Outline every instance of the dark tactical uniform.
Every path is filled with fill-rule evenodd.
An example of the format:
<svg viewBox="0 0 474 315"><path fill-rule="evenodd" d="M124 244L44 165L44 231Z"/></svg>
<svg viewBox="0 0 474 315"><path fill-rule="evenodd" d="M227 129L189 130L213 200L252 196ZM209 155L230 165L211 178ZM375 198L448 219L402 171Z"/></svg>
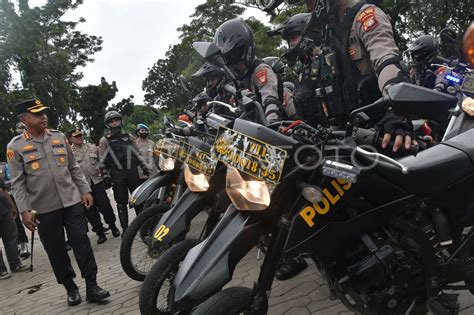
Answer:
<svg viewBox="0 0 474 315"><path fill-rule="evenodd" d="M138 153L139 151L131 135L123 132L116 134L109 134L101 138L99 145L99 153L102 163L102 167L105 172L110 174L112 180L114 197L116 202L121 225L124 231L128 226L128 210L127 206L129 193L133 192L141 183L139 176L138 167L140 166L148 176L146 167L144 162ZM137 214L141 211L141 208L134 208Z"/></svg>
<svg viewBox="0 0 474 315"><path fill-rule="evenodd" d="M105 222L111 227L115 227L115 223L116 219L109 199L107 195L100 170L99 148L92 144L81 144L83 145L72 144L72 149L77 162L78 162L92 191L92 195L94 199L94 203L90 208L86 210L87 217L93 228L93 231L99 234L103 233L104 231L100 217L99 212L103 215ZM78 133L83 134L79 128L70 134L73 136Z"/></svg>
<svg viewBox="0 0 474 315"><path fill-rule="evenodd" d="M312 60L312 65L307 65L308 69L303 69L303 77L310 78L318 77L317 81L316 94L321 110L310 110L311 112L322 113L327 117L330 125L344 126L348 115L352 110L372 102L379 98L391 84L407 81L406 72L401 62L402 58L394 40L392 28L389 17L379 8L373 4L351 0L340 0L337 6L337 23L333 27L331 33L320 54ZM316 17L310 23L316 22L313 26L309 28L305 35L311 37L314 33L316 42L319 33Z"/></svg>

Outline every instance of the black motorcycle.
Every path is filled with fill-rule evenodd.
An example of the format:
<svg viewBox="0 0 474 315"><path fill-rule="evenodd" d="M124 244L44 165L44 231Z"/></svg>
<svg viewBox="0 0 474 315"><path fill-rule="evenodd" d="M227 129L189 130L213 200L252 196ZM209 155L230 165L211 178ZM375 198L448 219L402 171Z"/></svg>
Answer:
<svg viewBox="0 0 474 315"><path fill-rule="evenodd" d="M178 134L170 132L166 132L166 138L159 140L155 146L154 150L154 154L159 155L158 167L161 171L146 181L136 189L131 195L129 202L129 208L140 206L144 208L131 223L123 235L120 250L120 262L125 273L131 278L138 281L143 281L154 262L161 254L160 250L156 250L151 246L153 231L155 226L163 214L173 206L183 193L186 188L182 166L186 156L182 154L178 155L179 151L187 150L186 139ZM176 130L176 126L169 118L165 117L165 127Z"/></svg>
<svg viewBox="0 0 474 315"><path fill-rule="evenodd" d="M359 146L367 134L360 124L372 109L385 105L418 117L435 118L456 105L456 97L407 84L400 84L390 88L389 97L355 111L345 132L333 132L304 125L294 127L291 138L254 123L237 120L232 131L227 130L219 135L213 148L219 153L219 160L231 166L227 172L226 189L233 203L209 237L197 246L191 249L181 265L174 282L173 311L189 311L201 303L193 312L197 314L234 314L238 313L265 314L268 310L268 298L281 255L302 252L309 253L326 280L333 295L337 297L352 311L362 314L421 314L429 310L436 314L456 314L459 307L456 296L445 292L449 290L474 289L471 285L452 285L461 281L472 283L474 269L470 249L474 232L465 233L464 229L474 224L472 186L474 182L474 130L470 130L419 153L416 157L410 156L397 161ZM231 278L236 265L258 241L261 235L271 232L271 238L259 277L253 289L236 287L219 291ZM242 162L245 158L252 166L250 171L233 162L231 148L237 148ZM256 150L273 154L255 155Z"/></svg>
<svg viewBox="0 0 474 315"><path fill-rule="evenodd" d="M142 314L169 314L171 311L169 303L172 299L173 291L171 286L180 264L186 255L189 249L199 243L210 234L217 224L222 215L230 203L229 199L225 191L225 180L226 166L220 163L215 166L215 173L205 172L211 168L202 166L209 164L206 160L212 160L210 153L211 146L196 138L189 138L189 144L193 146L186 162L185 175L188 188L175 206L165 213L155 228L155 238L153 247L164 251L146 277L140 293L140 310ZM203 114L203 122L211 129L217 130L220 126L231 127L237 114L242 118L256 121L260 124L267 124L261 105L255 100L245 96L241 91L236 90L233 86L224 84L221 88L236 98L238 105L234 107L219 101L213 101L206 103L213 108ZM206 211L208 216L200 235L197 239L185 238L191 227L192 220L202 211ZM206 47L206 44L197 43L195 48ZM232 116L221 116L222 112L232 113ZM232 81L231 72L229 76Z"/></svg>

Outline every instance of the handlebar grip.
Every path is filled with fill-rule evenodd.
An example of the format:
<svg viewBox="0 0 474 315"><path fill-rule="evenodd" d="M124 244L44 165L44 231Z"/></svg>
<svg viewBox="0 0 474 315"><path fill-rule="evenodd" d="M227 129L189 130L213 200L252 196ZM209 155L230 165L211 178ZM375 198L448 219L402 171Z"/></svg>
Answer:
<svg viewBox="0 0 474 315"><path fill-rule="evenodd" d="M403 148L397 152L393 152L391 148L393 147L395 140L392 138L387 148L383 149L381 148L382 141L382 137L379 136L379 132L377 130L371 129L358 128L355 134L355 140L356 144L360 146L362 145L366 145L374 147L381 153L386 155L395 156L402 156L411 155L416 156L420 148L420 145L412 145L408 151Z"/></svg>

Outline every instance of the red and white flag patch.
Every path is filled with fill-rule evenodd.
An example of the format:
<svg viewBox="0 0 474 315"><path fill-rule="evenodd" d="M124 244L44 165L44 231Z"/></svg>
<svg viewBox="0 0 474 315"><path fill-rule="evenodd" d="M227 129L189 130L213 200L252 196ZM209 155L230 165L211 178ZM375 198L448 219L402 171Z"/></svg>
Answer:
<svg viewBox="0 0 474 315"><path fill-rule="evenodd" d="M257 79L259 84L266 84L268 81L268 76L267 69L266 70L265 68L260 70L256 73L256 77Z"/></svg>

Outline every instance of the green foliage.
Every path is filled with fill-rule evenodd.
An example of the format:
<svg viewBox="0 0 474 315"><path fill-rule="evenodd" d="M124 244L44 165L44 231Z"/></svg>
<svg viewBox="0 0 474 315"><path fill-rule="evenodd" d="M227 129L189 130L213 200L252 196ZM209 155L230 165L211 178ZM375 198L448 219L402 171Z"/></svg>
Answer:
<svg viewBox="0 0 474 315"><path fill-rule="evenodd" d="M83 128L88 131L91 141L95 143L99 141L103 134L105 127L103 119L109 105L109 101L114 98L118 90L114 80L110 85L102 76L100 85L87 85L89 86L79 88L79 93L80 95L77 102L74 107L77 112L79 113L82 118L80 122Z"/></svg>
<svg viewBox="0 0 474 315"><path fill-rule="evenodd" d="M77 96L76 91L77 83L82 77L81 73L77 72L77 68L84 65L93 60L90 56L101 49L102 38L87 35L75 30L78 24L84 21L84 19L74 22L61 20L65 13L76 8L81 4L83 0L64 0L48 1L46 5L40 8L29 8L27 0L21 0L17 11L12 3L7 1L2 1L2 10L0 14L0 19L5 27L1 45L0 63L5 71L9 72L15 68L20 72L22 88L30 91L30 95L35 95L53 109L50 113L50 125L55 129L71 112L71 106ZM3 74L1 83L5 88L10 82L11 76Z"/></svg>
<svg viewBox="0 0 474 315"><path fill-rule="evenodd" d="M402 50L406 50L407 44L421 35L428 34L437 35L444 27L450 26L459 33L458 37L461 41L462 35L470 20L469 18L473 11L473 5L472 0L461 0L457 1L439 0L383 0L383 7L386 12L391 18L396 30L396 40Z"/></svg>
<svg viewBox="0 0 474 315"><path fill-rule="evenodd" d="M132 114L128 116L125 116L123 121L125 130L130 134L135 135L136 127L140 122L146 125L150 128L150 140L157 140L157 135L161 133L163 124L162 122L162 118L157 116L149 106L136 105Z"/></svg>
<svg viewBox="0 0 474 315"><path fill-rule="evenodd" d="M177 30L182 32L180 37L181 41L179 44L171 46L166 54L164 59L160 59L153 65L143 83L142 87L145 92L145 103L149 105L155 104L159 106L161 112L167 112L169 116L173 117L179 114L187 103L189 99L179 82L179 75L184 75L190 80L193 91L193 95L197 94L203 88L204 84L203 79L190 76L199 68L203 61L192 48L192 43L196 41L211 41L213 37L215 30L220 24L243 13L244 9L228 1L209 0L202 4L197 6L193 15L191 15L192 20L188 25L184 25Z"/></svg>

